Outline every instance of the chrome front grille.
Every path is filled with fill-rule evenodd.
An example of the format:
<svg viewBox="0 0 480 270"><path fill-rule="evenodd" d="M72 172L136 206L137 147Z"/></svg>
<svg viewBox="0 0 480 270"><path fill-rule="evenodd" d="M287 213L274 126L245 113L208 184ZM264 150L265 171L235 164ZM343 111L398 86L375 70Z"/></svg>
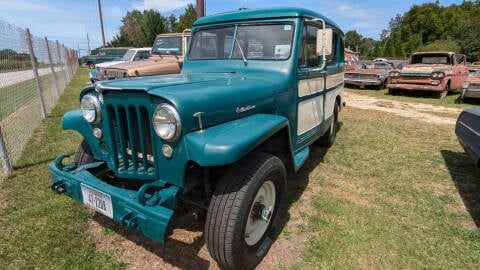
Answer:
<svg viewBox="0 0 480 270"><path fill-rule="evenodd" d="M105 71L105 75L107 79L111 80L112 79L116 79L127 78L127 72L122 70L112 70L106 69Z"/></svg>
<svg viewBox="0 0 480 270"><path fill-rule="evenodd" d="M118 177L121 177L149 179L155 176L155 161L152 138L151 122L150 115L146 107L135 105L120 105L106 105L109 124L109 132L112 157L113 169Z"/></svg>

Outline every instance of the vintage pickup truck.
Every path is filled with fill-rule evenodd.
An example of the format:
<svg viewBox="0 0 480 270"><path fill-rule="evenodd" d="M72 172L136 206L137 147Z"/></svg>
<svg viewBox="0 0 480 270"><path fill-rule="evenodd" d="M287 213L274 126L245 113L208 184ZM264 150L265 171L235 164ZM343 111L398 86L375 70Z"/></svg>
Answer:
<svg viewBox="0 0 480 270"><path fill-rule="evenodd" d="M389 94L396 94L400 91L430 91L435 93L440 98L444 98L451 89L460 89L463 83L468 76L469 72L466 66L466 57L462 54L456 54L453 52L436 51L432 52L418 52L411 55L408 65L404 66L402 70L395 70L390 72L390 81L387 85Z"/></svg>
<svg viewBox="0 0 480 270"><path fill-rule="evenodd" d="M143 61L135 62L123 63L107 67L104 71L105 78L109 80L123 78L127 78L143 76L162 75L180 73L183 63L190 28L182 33L175 33L159 34L155 40L149 58Z"/></svg>
<svg viewBox="0 0 480 270"><path fill-rule="evenodd" d="M81 109L72 111L64 115L62 123L64 129L78 131L83 137L71 164L63 164L66 155L60 156L48 166L53 177L52 189L76 200L162 244L175 227L198 218L205 222L204 233L207 248L221 268L250 269L255 267L267 253L279 230L280 204L287 188L286 169L298 171L309 155L311 145L317 143L328 147L333 144L337 133L339 112L343 106L344 34L335 23L320 14L302 8L277 8L244 10L201 18L194 23L188 51L181 74L103 81L84 87L80 96Z"/></svg>
<svg viewBox="0 0 480 270"><path fill-rule="evenodd" d="M122 58L125 54L130 48L131 47L114 47L112 48L101 48L96 55L91 55L83 57L82 60L89 68L94 69L96 65L97 64L110 61L114 61L121 60Z"/></svg>

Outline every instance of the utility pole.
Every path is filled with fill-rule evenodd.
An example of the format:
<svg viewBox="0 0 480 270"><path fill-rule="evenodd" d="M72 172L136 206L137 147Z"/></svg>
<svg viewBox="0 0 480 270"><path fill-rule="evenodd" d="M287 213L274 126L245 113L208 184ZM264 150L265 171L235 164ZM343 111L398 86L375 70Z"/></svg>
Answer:
<svg viewBox="0 0 480 270"><path fill-rule="evenodd" d="M90 41L88 33L87 34L87 41L88 51L88 55L92 54L91 53L90 46Z"/></svg>
<svg viewBox="0 0 480 270"><path fill-rule="evenodd" d="M105 39L103 23L102 13L101 6L101 0L98 0L98 4L99 12L100 21L102 37L102 42L103 46L101 47L105 47Z"/></svg>
<svg viewBox="0 0 480 270"><path fill-rule="evenodd" d="M197 19L205 16L205 5L204 0L196 0L196 15Z"/></svg>

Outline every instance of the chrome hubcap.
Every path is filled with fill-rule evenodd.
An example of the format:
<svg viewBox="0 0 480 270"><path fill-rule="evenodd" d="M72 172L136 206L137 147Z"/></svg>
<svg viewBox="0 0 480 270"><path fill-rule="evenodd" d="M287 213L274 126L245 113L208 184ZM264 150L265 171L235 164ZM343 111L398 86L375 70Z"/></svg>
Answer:
<svg viewBox="0 0 480 270"><path fill-rule="evenodd" d="M247 245L252 246L258 243L258 241L262 238L269 226L275 205L276 193L275 186L272 181L267 181L262 184L256 195L248 216L248 219L245 230L245 241Z"/></svg>

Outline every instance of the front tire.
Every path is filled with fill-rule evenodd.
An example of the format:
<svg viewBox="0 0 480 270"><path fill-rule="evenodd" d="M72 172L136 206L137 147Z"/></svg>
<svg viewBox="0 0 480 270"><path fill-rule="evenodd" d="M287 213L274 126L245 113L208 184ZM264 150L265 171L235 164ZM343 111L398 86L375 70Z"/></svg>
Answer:
<svg viewBox="0 0 480 270"><path fill-rule="evenodd" d="M450 85L446 84L445 88L440 92L437 93L438 98L441 99L445 98L447 95L449 90L449 86Z"/></svg>
<svg viewBox="0 0 480 270"><path fill-rule="evenodd" d="M284 192L286 179L286 172L284 164L278 157L260 152L249 155L228 169L218 184L209 206L205 227L205 239L209 252L222 269L252 269L259 264L270 248L276 235L276 226L280 204Z"/></svg>
<svg viewBox="0 0 480 270"><path fill-rule="evenodd" d="M94 161L93 155L90 148L88 144L85 140L82 140L75 153L74 160L76 162L77 166L80 166L85 164L90 163Z"/></svg>

